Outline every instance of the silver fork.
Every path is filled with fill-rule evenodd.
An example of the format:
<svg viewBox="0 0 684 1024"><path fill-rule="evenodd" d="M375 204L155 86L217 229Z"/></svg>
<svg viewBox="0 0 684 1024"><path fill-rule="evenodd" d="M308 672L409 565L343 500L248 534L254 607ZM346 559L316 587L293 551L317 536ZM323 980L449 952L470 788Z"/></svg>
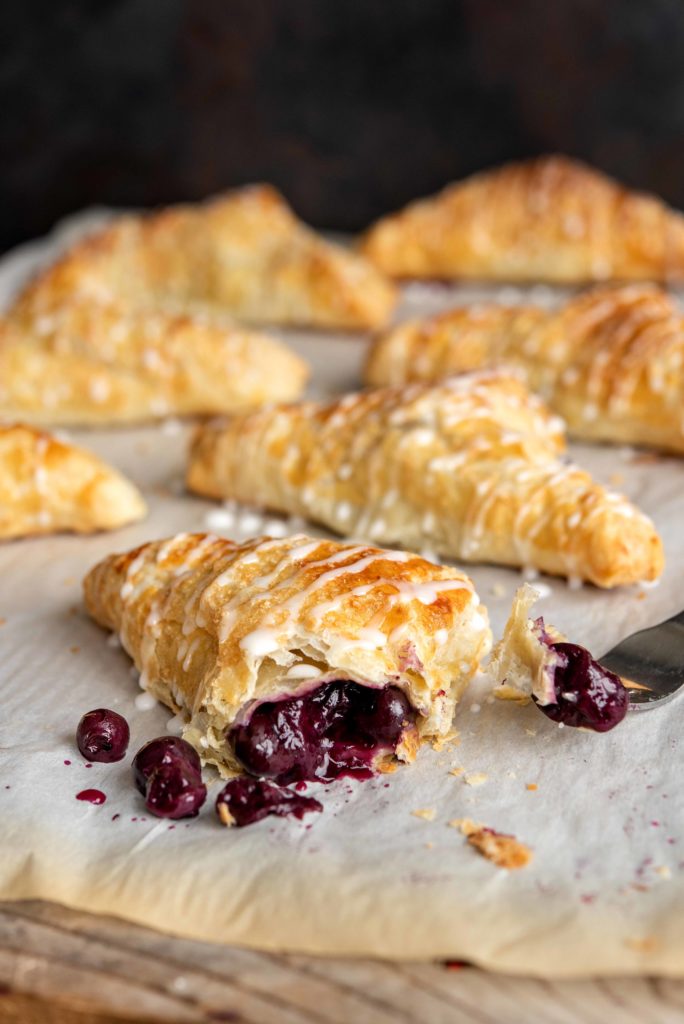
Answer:
<svg viewBox="0 0 684 1024"><path fill-rule="evenodd" d="M599 663L621 677L630 697L630 711L648 710L670 701L684 686L684 611L653 627L636 632L622 641L605 655L597 659Z"/></svg>

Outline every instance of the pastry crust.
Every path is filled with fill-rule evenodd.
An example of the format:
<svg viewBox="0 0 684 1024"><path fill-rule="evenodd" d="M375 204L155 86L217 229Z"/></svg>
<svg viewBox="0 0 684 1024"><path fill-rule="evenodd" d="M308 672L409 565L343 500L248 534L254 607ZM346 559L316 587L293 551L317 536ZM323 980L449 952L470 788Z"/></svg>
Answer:
<svg viewBox="0 0 684 1024"><path fill-rule="evenodd" d="M525 704L534 696L539 704L544 705L556 702L554 673L559 661L558 654L543 641L545 637L554 642L564 642L567 638L552 626L530 617L530 611L539 598L538 592L528 583L517 590L503 636L493 650L488 671L496 684L495 695L501 699L511 700Z"/></svg>
<svg viewBox="0 0 684 1024"><path fill-rule="evenodd" d="M72 302L114 300L127 310L189 315L210 314L228 315L249 323L365 329L378 327L387 322L395 301L395 288L365 259L323 239L297 219L281 195L270 186L244 187L200 204L174 206L146 216L124 216L72 248L64 257L30 284L19 298L16 311L28 316L45 314Z"/></svg>
<svg viewBox="0 0 684 1024"><path fill-rule="evenodd" d="M603 587L656 578L663 569L662 545L652 523L627 501L596 484L587 473L558 459L564 448L562 424L516 377L487 372L451 378L435 386L417 384L349 395L332 402L284 406L199 427L191 448L187 479L189 489L209 497L237 500L316 520L341 533L422 550L426 548L458 559L535 567L550 573L580 577Z"/></svg>
<svg viewBox="0 0 684 1024"><path fill-rule="evenodd" d="M210 535L183 534L105 559L93 568L84 581L86 608L99 624L117 632L141 673L141 685L186 719L184 737L195 745L203 759L225 772L239 768L225 740L225 730L237 720L242 720L257 703L308 690L328 679L347 679L377 686L390 684L401 687L418 713L418 733L423 740L448 733L456 702L491 645L487 615L467 577L454 568L438 567L416 555L299 536L276 540L263 537L240 544ZM413 753L408 744L398 755L409 761Z"/></svg>
<svg viewBox="0 0 684 1024"><path fill-rule="evenodd" d="M541 394L566 421L570 433L575 437L632 444L645 444L684 454L684 320L670 295L654 285L635 284L596 288L572 298L558 310L546 312L534 307L471 306L456 309L429 319L404 323L375 339L366 367L366 382L376 385L405 383L414 380L431 380L462 371L505 364L522 374L530 387Z"/></svg>
<svg viewBox="0 0 684 1024"><path fill-rule="evenodd" d="M142 518L146 511L144 501L135 487L120 474L91 453L24 425L0 425L0 538L7 539L65 531L84 533L117 528Z"/></svg>
<svg viewBox="0 0 684 1024"><path fill-rule="evenodd" d="M459 278L566 283L618 280L678 281L684 279L684 217L653 196L629 190L607 176L582 163L563 156L551 155L478 173L375 223L362 240L361 251L390 276L402 278Z"/></svg>
<svg viewBox="0 0 684 1024"><path fill-rule="evenodd" d="M291 400L300 396L309 374L305 362L274 338L235 327L199 321L193 317L146 311L131 312L114 301L96 303L74 296L61 307L40 314L15 311L11 320L0 324L0 409L6 418L19 418L40 424L91 425L145 421L172 414L179 415L230 413L260 406L266 402Z"/></svg>

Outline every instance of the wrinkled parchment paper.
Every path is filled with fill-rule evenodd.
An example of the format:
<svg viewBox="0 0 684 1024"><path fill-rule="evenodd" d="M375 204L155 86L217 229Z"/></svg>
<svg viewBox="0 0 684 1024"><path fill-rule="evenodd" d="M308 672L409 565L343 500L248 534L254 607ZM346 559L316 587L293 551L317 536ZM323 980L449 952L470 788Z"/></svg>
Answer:
<svg viewBox="0 0 684 1024"><path fill-rule="evenodd" d="M151 507L147 521L116 533L87 538L63 537L20 541L0 547L0 672L2 678L0 724L0 898L45 898L92 912L110 913L180 935L269 949L406 958L459 958L504 971L555 977L621 973L684 975L684 805L680 735L684 721L684 698L649 713L633 714L616 732L601 736L556 727L535 709L487 702L487 691L473 687L458 712L459 741L439 751L423 750L414 766L366 783L341 781L323 790L324 813L299 822L271 819L244 830L220 828L212 809L216 785L199 820L173 823L150 817L131 783L129 762L86 767L74 744L75 725L86 709L109 705L125 715L132 726L131 754L148 738L165 733L169 712L158 706L146 710L128 659L82 611L80 583L89 566L108 553L181 530L216 529L215 506L182 493L182 473L187 427L172 420L155 428L70 432L139 483ZM668 565L660 586L605 593L544 578L539 610L567 634L600 654L626 634L676 613L684 603L684 462L620 449L574 446L573 455L599 478L620 488L652 515L664 536ZM366 343L362 338L289 334L289 341L316 367L312 394L330 394L356 385ZM505 872L479 856L447 822L465 817L516 836L534 849L533 862L524 870ZM4 300L28 272L103 213L91 213L64 226L57 235L12 254L0 264L0 291ZM472 574L499 636L521 574L502 569L474 567ZM414 285L406 290L401 316L429 311L491 291ZM228 532L237 539L263 530L272 522L245 509ZM557 301L559 294L539 288L494 290L500 300ZM78 801L74 795L88 786L103 790L108 798L101 807Z"/></svg>

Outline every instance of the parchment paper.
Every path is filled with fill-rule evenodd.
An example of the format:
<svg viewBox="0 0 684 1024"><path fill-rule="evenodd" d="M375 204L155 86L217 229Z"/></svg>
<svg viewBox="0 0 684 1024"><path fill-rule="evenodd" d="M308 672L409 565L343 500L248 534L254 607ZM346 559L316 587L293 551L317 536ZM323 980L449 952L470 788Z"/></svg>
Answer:
<svg viewBox="0 0 684 1024"><path fill-rule="evenodd" d="M129 718L132 755L143 741L165 732L169 714L161 707L143 711L128 658L85 616L80 601L80 579L106 553L181 530L215 528L215 506L182 494L186 427L172 420L156 428L70 433L116 465L141 485L151 509L147 520L129 529L90 538L31 539L1 546L0 558L0 673L2 679L0 721L0 898L49 898L80 909L117 915L180 935L270 949L407 958L461 958L492 969L555 977L623 973L684 975L684 820L680 735L684 718L684 698L653 712L632 715L616 732L600 736L557 727L536 710L488 702L485 690L469 692L457 715L460 742L439 751L423 750L414 766L367 783L339 782L321 790L325 811L300 823L271 819L244 830L220 828L212 809L216 786L200 819L172 824L149 816L130 781L130 762L86 767L74 744L75 725L86 709L112 706ZM684 462L613 448L575 446L572 454L601 480L615 483L653 516L665 540L668 568L658 588L633 587L609 594L587 587L576 591L547 577L539 610L571 637L601 654L623 636L677 612L684 602L681 569L684 551ZM289 340L316 367L312 394L332 393L356 385L366 342L360 338L289 334ZM463 816L515 835L535 850L531 866L516 872L502 871L478 855L447 822ZM0 264L0 290L5 298L33 266L52 257L56 246L107 214L90 212L51 238L14 253ZM471 573L499 635L521 573L473 566ZM406 291L401 315L433 310L487 291L414 285ZM498 289L498 299L554 302L559 294L539 289ZM247 509L230 532L240 538L268 528L268 522ZM76 801L75 794L88 786L104 790L108 800L100 807ZM434 809L434 820L413 816L412 811Z"/></svg>

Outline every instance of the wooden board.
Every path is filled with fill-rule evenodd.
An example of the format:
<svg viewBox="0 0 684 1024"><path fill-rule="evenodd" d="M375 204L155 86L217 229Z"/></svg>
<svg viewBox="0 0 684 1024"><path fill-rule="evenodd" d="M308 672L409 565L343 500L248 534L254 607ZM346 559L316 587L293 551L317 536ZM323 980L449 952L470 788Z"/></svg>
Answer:
<svg viewBox="0 0 684 1024"><path fill-rule="evenodd" d="M553 982L489 974L467 966L349 960L330 960L288 955L277 955L177 939L115 919L79 913L47 902L0 903L0 1021L20 1024L109 1024L116 1021L203 1022L231 1021L237 1024L448 1024L580 1024L673 1024L684 1021L684 982L655 979L609 979L575 982Z"/></svg>

